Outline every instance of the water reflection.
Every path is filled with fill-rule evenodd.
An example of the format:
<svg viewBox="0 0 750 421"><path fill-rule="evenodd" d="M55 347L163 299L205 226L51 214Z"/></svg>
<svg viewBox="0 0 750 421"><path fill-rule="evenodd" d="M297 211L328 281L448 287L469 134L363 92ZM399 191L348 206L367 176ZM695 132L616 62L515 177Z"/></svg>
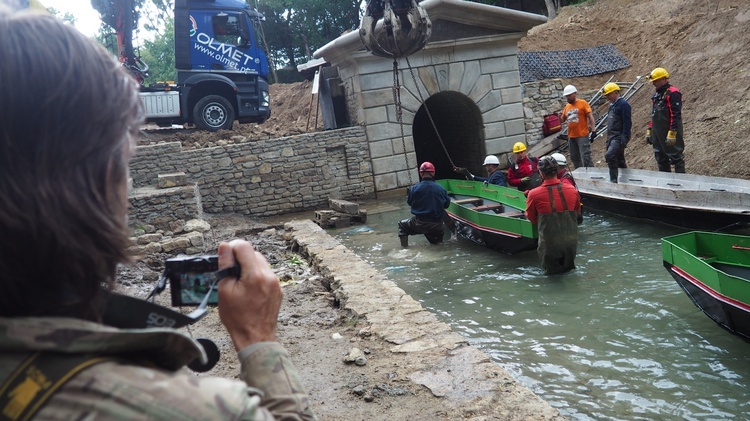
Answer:
<svg viewBox="0 0 750 421"><path fill-rule="evenodd" d="M332 231L338 239L397 283L401 288L484 351L519 380L566 415L579 420L684 419L693 420L750 419L750 365L747 357L750 344L720 328L695 307L662 266L660 238L681 231L653 224L636 222L606 215L588 214L580 230L576 271L549 277L543 275L534 250L509 257L461 239L431 246L423 237L410 237L410 248L401 250L396 234L396 222L410 212L401 199L367 203L368 225Z"/></svg>

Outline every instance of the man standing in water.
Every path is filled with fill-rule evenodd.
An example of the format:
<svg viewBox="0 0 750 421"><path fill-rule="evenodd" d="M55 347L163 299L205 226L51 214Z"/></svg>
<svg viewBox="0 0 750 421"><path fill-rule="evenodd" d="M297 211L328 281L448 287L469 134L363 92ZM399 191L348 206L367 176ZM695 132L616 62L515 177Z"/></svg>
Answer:
<svg viewBox="0 0 750 421"><path fill-rule="evenodd" d="M558 165L552 157L546 156L540 159L538 163L539 172L543 179L542 185L531 190L528 195L527 200L526 215L529 221L538 225L538 246L537 251L545 274L549 275L567 272L575 268L574 260L577 252L578 228L578 217L581 211L581 205L580 196L576 188L566 183L562 183L557 176Z"/></svg>
<svg viewBox="0 0 750 421"><path fill-rule="evenodd" d="M443 243L444 232L443 221L445 210L450 204L450 199L445 189L434 181L435 167L431 162L423 162L419 169L420 182L411 187L408 191L407 203L411 206L411 212L414 216L408 219L403 220L398 223L398 234L402 247L408 247L408 235L424 234L428 241L433 244Z"/></svg>

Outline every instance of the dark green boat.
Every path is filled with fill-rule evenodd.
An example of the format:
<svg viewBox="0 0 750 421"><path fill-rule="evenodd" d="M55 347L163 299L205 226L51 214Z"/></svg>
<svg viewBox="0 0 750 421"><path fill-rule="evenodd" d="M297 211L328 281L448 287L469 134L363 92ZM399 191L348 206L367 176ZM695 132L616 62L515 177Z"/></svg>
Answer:
<svg viewBox="0 0 750 421"><path fill-rule="evenodd" d="M663 238L662 243L663 265L691 299L697 307L722 327L731 332L750 339L750 236L695 231Z"/></svg>
<svg viewBox="0 0 750 421"><path fill-rule="evenodd" d="M474 242L505 253L511 254L522 251L536 249L538 238L536 225L527 220L525 215L526 199L522 192L518 190L480 182L450 179L444 179L436 181L445 188L451 198L451 204L447 210L447 214L453 222L453 229L457 234Z"/></svg>

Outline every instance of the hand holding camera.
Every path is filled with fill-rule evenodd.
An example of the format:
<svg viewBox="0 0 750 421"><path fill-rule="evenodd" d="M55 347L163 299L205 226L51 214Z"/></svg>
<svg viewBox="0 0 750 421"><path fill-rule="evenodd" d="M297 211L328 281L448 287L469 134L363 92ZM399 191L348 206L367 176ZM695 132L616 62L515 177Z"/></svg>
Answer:
<svg viewBox="0 0 750 421"><path fill-rule="evenodd" d="M223 243L219 246L218 257L218 265L220 269L227 268L239 263L241 270L240 278L225 278L219 282L218 296L219 300L219 316L231 337L237 351L256 342L276 341L276 326L283 295L278 278L263 255L255 250L249 242L242 240L234 240L229 243Z"/></svg>

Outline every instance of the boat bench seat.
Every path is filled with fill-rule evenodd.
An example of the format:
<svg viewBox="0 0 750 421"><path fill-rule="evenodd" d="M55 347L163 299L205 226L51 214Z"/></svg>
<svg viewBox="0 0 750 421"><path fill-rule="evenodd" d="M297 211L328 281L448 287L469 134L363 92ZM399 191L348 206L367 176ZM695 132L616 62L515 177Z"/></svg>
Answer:
<svg viewBox="0 0 750 421"><path fill-rule="evenodd" d="M503 207L503 204L492 204L479 206L472 208L472 210L480 212L487 211L502 211Z"/></svg>
<svg viewBox="0 0 750 421"><path fill-rule="evenodd" d="M472 197L474 198L470 198L455 200L454 203L463 205L466 204L472 204L476 206L479 206L483 204L483 199L478 197Z"/></svg>

